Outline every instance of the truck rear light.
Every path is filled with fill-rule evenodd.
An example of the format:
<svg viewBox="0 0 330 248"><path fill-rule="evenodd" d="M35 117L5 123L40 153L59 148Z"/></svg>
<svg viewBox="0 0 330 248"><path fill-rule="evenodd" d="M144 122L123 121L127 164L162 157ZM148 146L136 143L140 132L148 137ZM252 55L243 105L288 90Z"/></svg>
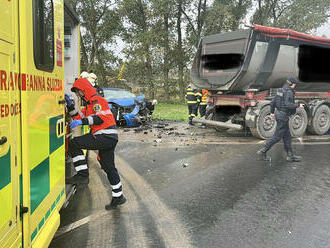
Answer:
<svg viewBox="0 0 330 248"><path fill-rule="evenodd" d="M213 104L213 98L207 98L206 101L208 103Z"/></svg>

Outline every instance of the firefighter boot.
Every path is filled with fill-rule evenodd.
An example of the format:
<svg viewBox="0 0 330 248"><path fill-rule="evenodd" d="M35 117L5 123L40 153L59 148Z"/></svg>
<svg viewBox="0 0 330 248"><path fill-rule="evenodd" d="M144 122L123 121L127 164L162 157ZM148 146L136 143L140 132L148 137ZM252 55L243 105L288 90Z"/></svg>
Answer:
<svg viewBox="0 0 330 248"><path fill-rule="evenodd" d="M121 197L112 197L111 203L106 205L105 204L105 209L108 210L116 209L118 206L122 205L127 201L125 197L124 196L124 195L119 196Z"/></svg>
<svg viewBox="0 0 330 248"><path fill-rule="evenodd" d="M271 157L267 156L267 149L265 148L263 148L257 151L258 159L258 160L267 161L271 161Z"/></svg>
<svg viewBox="0 0 330 248"><path fill-rule="evenodd" d="M288 152L286 160L289 162L299 162L303 159L301 158L303 157L295 155L291 152Z"/></svg>
<svg viewBox="0 0 330 248"><path fill-rule="evenodd" d="M77 185L86 184L86 186L89 182L89 178L88 176L84 176L79 174L76 174L76 175L70 178L66 179L66 183L69 184L73 184Z"/></svg>

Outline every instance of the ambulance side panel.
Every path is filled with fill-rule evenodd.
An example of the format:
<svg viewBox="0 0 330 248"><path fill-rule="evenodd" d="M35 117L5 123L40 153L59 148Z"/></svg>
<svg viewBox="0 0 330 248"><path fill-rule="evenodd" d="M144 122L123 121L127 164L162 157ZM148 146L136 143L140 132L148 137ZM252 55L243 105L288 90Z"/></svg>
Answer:
<svg viewBox="0 0 330 248"><path fill-rule="evenodd" d="M19 214L19 182L21 165L20 138L20 112L19 69L19 61L17 58L19 53L18 38L18 1L0 1L0 9L7 11L2 11L0 17L0 111L0 247L5 248L22 247L22 224Z"/></svg>
<svg viewBox="0 0 330 248"><path fill-rule="evenodd" d="M22 156L22 174L23 206L28 208L28 212L23 215L23 239L24 247L44 248L48 246L60 223L59 211L65 199L65 154L64 137L65 131L63 98L64 94L64 40L63 23L64 19L63 10L63 0L31 0L31 1L19 1L20 47L21 100Z"/></svg>

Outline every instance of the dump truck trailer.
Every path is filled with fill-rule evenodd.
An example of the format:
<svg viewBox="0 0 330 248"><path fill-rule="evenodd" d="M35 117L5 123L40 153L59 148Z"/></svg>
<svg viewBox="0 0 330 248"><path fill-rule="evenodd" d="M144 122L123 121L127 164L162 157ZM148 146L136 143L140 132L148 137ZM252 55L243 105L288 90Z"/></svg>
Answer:
<svg viewBox="0 0 330 248"><path fill-rule="evenodd" d="M303 136L307 128L312 134L323 135L330 129L330 73L328 60L330 56L330 39L309 35L291 30L255 25L249 29L207 36L201 39L191 70L191 82L198 88L207 89L212 92L207 110L206 119L211 121L208 125L216 124L218 129L230 128L234 124L233 128L249 128L254 136L264 139L271 137L275 130L276 122L270 118L270 102L276 94L278 88L282 87L288 77L296 77L301 83L296 88L296 101L306 104L304 109L297 109L297 113L290 118L290 126L291 134L295 137ZM204 120L195 120L202 123Z"/></svg>

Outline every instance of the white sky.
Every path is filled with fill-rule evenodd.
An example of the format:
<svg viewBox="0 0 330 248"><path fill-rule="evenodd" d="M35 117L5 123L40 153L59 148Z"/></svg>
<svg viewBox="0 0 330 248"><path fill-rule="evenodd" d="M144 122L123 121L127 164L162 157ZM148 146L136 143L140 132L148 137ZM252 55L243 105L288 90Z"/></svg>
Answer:
<svg viewBox="0 0 330 248"><path fill-rule="evenodd" d="M328 20L328 23L327 23L321 27L317 29L316 34L319 36L325 35L328 38L330 38L330 17Z"/></svg>

